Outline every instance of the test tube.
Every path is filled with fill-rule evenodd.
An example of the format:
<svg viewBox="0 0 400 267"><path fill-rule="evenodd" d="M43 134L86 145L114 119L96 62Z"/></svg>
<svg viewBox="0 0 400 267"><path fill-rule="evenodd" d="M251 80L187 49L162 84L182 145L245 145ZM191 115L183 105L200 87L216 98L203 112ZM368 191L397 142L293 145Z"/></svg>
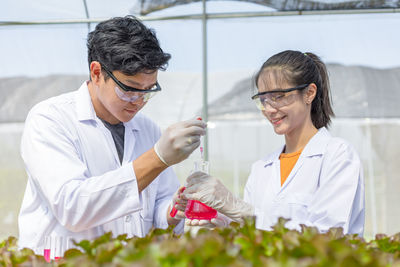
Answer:
<svg viewBox="0 0 400 267"><path fill-rule="evenodd" d="M55 236L54 239L55 242L54 247L54 258L57 262L61 257L62 259L63 253L63 237L61 236Z"/></svg>
<svg viewBox="0 0 400 267"><path fill-rule="evenodd" d="M47 262L50 262L51 245L51 236L45 236L44 241L44 257Z"/></svg>
<svg viewBox="0 0 400 267"><path fill-rule="evenodd" d="M66 237L65 247L65 251L64 252L75 247L75 246L73 242L73 238L71 236L67 236L69 237Z"/></svg>

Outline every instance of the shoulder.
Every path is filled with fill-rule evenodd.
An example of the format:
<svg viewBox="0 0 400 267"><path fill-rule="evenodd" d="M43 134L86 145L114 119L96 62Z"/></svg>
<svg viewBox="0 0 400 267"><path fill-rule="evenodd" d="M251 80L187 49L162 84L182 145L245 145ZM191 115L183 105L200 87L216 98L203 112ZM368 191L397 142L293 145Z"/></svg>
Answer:
<svg viewBox="0 0 400 267"><path fill-rule="evenodd" d="M70 114L75 111L75 97L76 91L49 98L40 102L33 107L29 112L26 119L26 124L33 120L36 120L40 118L44 118L57 120L61 120L66 118Z"/></svg>
<svg viewBox="0 0 400 267"><path fill-rule="evenodd" d="M356 150L353 145L346 140L339 137L331 137L328 142L326 148L326 156L330 157L331 158L339 158L342 160L348 160L356 162L360 162L360 159L358 154Z"/></svg>
<svg viewBox="0 0 400 267"><path fill-rule="evenodd" d="M355 148L347 141L343 138L337 137L332 136L330 132L324 127L319 129L317 134L311 139L305 148L303 152L304 156L311 157L320 155L329 160L325 160L325 163L329 162L338 158L342 160L347 158L352 160L359 161L359 158Z"/></svg>

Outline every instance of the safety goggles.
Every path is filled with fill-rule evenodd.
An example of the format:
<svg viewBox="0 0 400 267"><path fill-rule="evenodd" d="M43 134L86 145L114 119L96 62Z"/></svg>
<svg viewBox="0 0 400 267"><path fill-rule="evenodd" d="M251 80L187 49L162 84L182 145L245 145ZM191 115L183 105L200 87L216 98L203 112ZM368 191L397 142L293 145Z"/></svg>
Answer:
<svg viewBox="0 0 400 267"><path fill-rule="evenodd" d="M259 110L264 111L266 107L267 103L268 104L274 108L279 108L292 104L295 100L297 96L296 94L287 94L290 92L297 90L303 90L308 87L309 84L304 84L291 88L280 90L274 90L262 92L258 93L251 98L255 101L256 106Z"/></svg>
<svg viewBox="0 0 400 267"><path fill-rule="evenodd" d="M116 94L121 100L129 102L134 102L140 99L146 102L161 90L161 88L158 82L149 89L144 90L128 86L119 81L102 63L101 65L102 67L105 71L112 79L117 85L114 89Z"/></svg>

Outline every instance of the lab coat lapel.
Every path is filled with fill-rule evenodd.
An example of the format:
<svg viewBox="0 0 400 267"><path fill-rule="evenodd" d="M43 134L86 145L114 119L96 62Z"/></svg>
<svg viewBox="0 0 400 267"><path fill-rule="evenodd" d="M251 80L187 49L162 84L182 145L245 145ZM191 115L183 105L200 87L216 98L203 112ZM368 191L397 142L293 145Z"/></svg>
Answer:
<svg viewBox="0 0 400 267"><path fill-rule="evenodd" d="M322 127L310 140L303 150L299 158L288 177L283 185L280 189L281 193L288 186L302 166L308 159L308 158L319 155L322 155L326 149L328 141L331 136L329 132L327 131L325 127ZM280 178L280 171L279 176Z"/></svg>
<svg viewBox="0 0 400 267"><path fill-rule="evenodd" d="M288 185L295 176L296 174L299 170L303 164L306 159L305 158L303 153L301 153L301 154L295 165L284 183L281 187L280 185L280 192L282 192ZM280 169L279 171L279 179L280 177ZM279 185L280 183L280 178L279 180Z"/></svg>
<svg viewBox="0 0 400 267"><path fill-rule="evenodd" d="M78 91L76 97L76 109L78 120L82 123L95 123L95 127L99 129L102 135L99 138L99 142L103 144L106 143L109 149L113 151L114 158L116 166L120 165L117 151L114 142L113 138L109 130L105 126L101 120L97 117L90 95L89 90L87 85L88 83L86 80L81 86ZM105 139L105 142L101 141Z"/></svg>
<svg viewBox="0 0 400 267"><path fill-rule="evenodd" d="M281 146L280 148L268 156L268 157L264 158L265 163L264 168L270 167L271 168L273 173L272 174L268 172L266 175L268 179L272 179L272 188L274 195L276 195L280 192L281 188L280 179L280 163L279 156L283 150L284 146Z"/></svg>
<svg viewBox="0 0 400 267"><path fill-rule="evenodd" d="M138 156L136 152L135 147L137 136L139 129L134 122L134 118L132 120L124 124L125 128L125 133L124 152L123 163L128 162L130 162L136 159L139 155Z"/></svg>
<svg viewBox="0 0 400 267"><path fill-rule="evenodd" d="M111 130L108 130L102 121L98 118L96 118L97 127L99 127L103 133L103 135L106 140L108 146L111 151L112 149L112 154L113 154L116 165L116 166L120 166L120 162L117 150L115 145L114 140L110 131Z"/></svg>

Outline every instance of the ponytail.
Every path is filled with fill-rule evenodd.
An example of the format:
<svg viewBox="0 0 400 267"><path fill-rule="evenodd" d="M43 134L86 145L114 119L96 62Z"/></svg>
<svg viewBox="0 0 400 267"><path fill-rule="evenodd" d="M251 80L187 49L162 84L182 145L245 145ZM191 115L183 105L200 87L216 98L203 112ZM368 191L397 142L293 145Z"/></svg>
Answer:
<svg viewBox="0 0 400 267"><path fill-rule="evenodd" d="M317 85L317 95L312 103L311 110L311 118L314 125L317 129L323 127L327 127L330 125L331 121L330 117L335 115L334 114L331 104L331 98L330 85L328 73L326 66L318 56L312 53L308 52L303 54L312 59L319 73L319 85Z"/></svg>

